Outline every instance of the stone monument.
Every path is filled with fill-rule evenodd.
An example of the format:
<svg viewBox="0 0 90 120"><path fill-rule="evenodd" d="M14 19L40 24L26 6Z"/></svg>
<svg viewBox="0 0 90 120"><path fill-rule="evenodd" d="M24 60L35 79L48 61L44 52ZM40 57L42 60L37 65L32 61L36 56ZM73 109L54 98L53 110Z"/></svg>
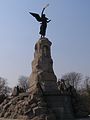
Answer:
<svg viewBox="0 0 90 120"><path fill-rule="evenodd" d="M69 95L63 94L61 95L59 90L58 89L57 83L57 79L53 69L53 61L51 57L51 47L52 43L45 37L47 25L47 23L51 21L52 20L48 20L48 18L43 13L45 9L48 5L45 7L44 7L41 13L41 16L40 16L36 13L28 12L34 17L35 17L38 22L41 22L40 31L41 37L37 42L35 45L35 48L34 59L32 62L32 72L29 78L29 83L30 87L29 91L32 98L37 98L38 106L34 108L34 112L37 118L36 120L56 120L72 120L74 119L73 114L71 102L71 99Z"/></svg>
<svg viewBox="0 0 90 120"><path fill-rule="evenodd" d="M14 118L14 119L18 118L24 120L74 120L72 106L71 102L71 98L69 94L64 94L66 93L61 94L60 90L58 89L57 82L57 78L54 72L53 67L53 61L51 55L51 47L52 43L50 42L48 38L45 37L47 23L51 21L47 19L43 13L46 7L42 10L41 18L38 14L34 13L29 13L31 14L37 19L38 17L38 19L41 23L40 31L41 37L37 42L35 45L35 48L34 59L32 62L32 72L29 78L29 92L26 92L20 93L18 89L16 89L14 91L13 96L4 100L5 101L0 104L0 117L9 118ZM18 93L17 91L18 90Z"/></svg>

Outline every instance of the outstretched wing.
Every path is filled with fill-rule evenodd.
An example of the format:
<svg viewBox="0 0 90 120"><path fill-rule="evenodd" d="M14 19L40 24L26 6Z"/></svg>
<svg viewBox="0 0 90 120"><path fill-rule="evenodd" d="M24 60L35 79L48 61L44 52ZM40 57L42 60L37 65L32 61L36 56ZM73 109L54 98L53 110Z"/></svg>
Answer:
<svg viewBox="0 0 90 120"><path fill-rule="evenodd" d="M38 22L41 22L41 17L38 15L40 14L29 12L33 17L35 17Z"/></svg>

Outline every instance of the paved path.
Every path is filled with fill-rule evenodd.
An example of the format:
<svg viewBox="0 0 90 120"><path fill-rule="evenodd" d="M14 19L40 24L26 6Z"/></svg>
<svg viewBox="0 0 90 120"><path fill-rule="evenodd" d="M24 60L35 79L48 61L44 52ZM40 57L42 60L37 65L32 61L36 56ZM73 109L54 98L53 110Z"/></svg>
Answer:
<svg viewBox="0 0 90 120"><path fill-rule="evenodd" d="M0 118L0 120L23 120L21 119L10 119ZM74 119L77 120L90 120L90 118L83 118L81 119Z"/></svg>

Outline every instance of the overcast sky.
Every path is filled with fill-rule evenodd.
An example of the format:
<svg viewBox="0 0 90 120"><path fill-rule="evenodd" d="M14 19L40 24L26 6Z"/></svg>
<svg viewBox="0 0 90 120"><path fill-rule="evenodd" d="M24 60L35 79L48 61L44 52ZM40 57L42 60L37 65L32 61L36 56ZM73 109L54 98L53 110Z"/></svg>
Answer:
<svg viewBox="0 0 90 120"><path fill-rule="evenodd" d="M52 42L52 56L54 64L54 69L55 73L57 76L57 78L59 78L64 74L68 72L73 72L73 71L82 73L84 75L89 75L90 77L90 0L0 0L0 76L8 79L8 84L11 86L15 86L20 75L22 75L29 76L31 72L31 61L33 60L34 46L36 42L40 37L39 33L39 29L40 25L39 24L29 13L29 11L39 13L41 13L43 7L48 3L51 5L45 11L47 17L52 20L48 25L46 37Z"/></svg>

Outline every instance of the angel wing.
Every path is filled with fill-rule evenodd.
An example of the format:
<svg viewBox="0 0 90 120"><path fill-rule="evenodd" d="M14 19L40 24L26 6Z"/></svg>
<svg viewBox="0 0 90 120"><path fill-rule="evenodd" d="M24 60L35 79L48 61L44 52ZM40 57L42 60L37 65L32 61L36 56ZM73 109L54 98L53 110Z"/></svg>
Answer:
<svg viewBox="0 0 90 120"><path fill-rule="evenodd" d="M38 15L40 14L29 12L33 17L35 17L38 22L41 22L41 17Z"/></svg>

